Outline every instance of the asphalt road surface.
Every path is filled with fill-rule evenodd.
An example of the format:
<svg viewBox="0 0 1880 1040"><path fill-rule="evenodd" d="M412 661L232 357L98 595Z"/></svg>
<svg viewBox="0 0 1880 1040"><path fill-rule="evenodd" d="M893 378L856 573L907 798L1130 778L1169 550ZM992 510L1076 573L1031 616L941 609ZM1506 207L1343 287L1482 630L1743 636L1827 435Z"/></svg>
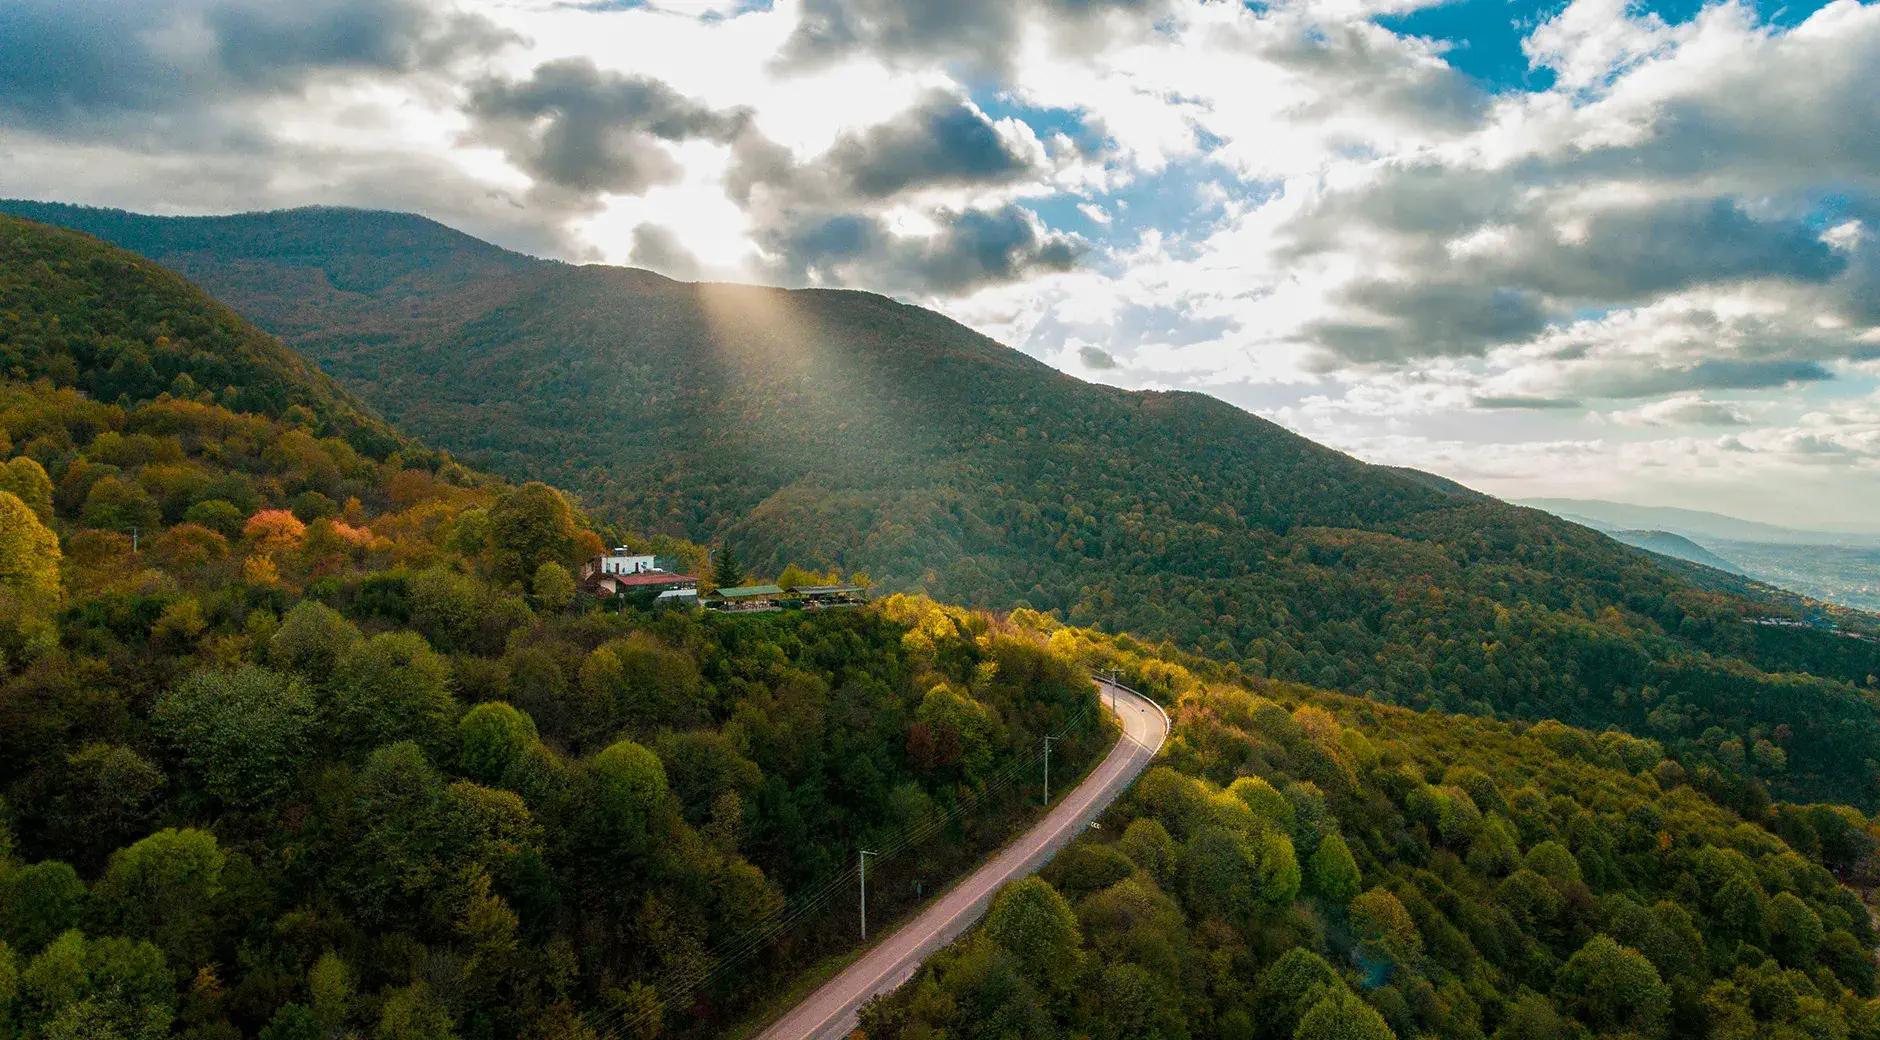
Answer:
<svg viewBox="0 0 1880 1040"><path fill-rule="evenodd" d="M1006 882L1034 873L1116 799L1144 769L1168 735L1168 719L1159 707L1136 693L1099 680L1101 699L1108 710L1114 694L1115 711L1125 735L1102 762L1040 821L917 916L900 926L837 976L826 983L760 1034L759 1040L828 1040L845 1036L857 1026L859 1009L874 997L891 991L912 977L928 956L953 941L980 919L997 890Z"/></svg>

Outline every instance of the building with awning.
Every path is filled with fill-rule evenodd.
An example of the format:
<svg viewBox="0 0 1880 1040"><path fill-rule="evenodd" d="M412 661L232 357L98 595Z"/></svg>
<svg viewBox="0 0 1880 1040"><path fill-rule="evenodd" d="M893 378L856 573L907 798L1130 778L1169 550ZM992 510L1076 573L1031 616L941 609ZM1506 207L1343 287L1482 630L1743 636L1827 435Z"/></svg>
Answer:
<svg viewBox="0 0 1880 1040"><path fill-rule="evenodd" d="M784 589L775 585L753 585L717 589L703 598L708 608L726 612L749 612L779 609L786 594Z"/></svg>
<svg viewBox="0 0 1880 1040"><path fill-rule="evenodd" d="M790 598L798 602L804 609L823 609L835 607L859 606L866 602L866 590L860 586L845 584L801 585L791 587L786 591Z"/></svg>

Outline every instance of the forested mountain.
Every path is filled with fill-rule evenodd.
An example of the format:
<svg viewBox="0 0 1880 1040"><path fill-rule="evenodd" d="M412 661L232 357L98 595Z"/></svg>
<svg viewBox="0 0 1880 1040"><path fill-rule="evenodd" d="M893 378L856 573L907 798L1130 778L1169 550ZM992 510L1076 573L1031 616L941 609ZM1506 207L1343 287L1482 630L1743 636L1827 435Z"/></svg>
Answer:
<svg viewBox="0 0 1880 1040"><path fill-rule="evenodd" d="M857 847L885 848L916 826L935 825L917 854L875 865L874 911L883 919L1003 840L1036 794L1010 770L1031 765L1047 732L1065 779L1105 743L1088 681L1068 660L986 618L903 609L745 618L606 611L577 597L569 569L604 542L559 491L489 478L401 437L289 352L166 270L84 236L0 216L0 841L0 1038L32 1040L553 1038L714 1035L813 961L853 942L851 903L832 900ZM754 931L807 909L738 968L695 981Z"/></svg>
<svg viewBox="0 0 1880 1040"><path fill-rule="evenodd" d="M0 1038L30 1040L432 1040L680 1038L720 1034L854 934L843 868L855 850L930 831L918 851L871 866L871 910L893 912L975 861L1023 816L1033 751L1046 732L1067 778L1104 744L1086 674L1111 669L1172 705L1177 724L1162 763L1042 880L1010 886L977 932L867 1018L874 1037L1502 1037L1659 1036L1880 1038L1870 921L1855 892L1875 880L1874 823L1851 808L1746 798L1798 740L1776 732L1733 765L1623 734L1412 712L1278 681L1023 610L997 616L898 595L863 611L742 617L614 610L576 598L568 567L612 537L554 488L491 478L405 437L173 274L82 236L0 217ZM1775 688L1739 662L1745 691Z"/></svg>
<svg viewBox="0 0 1880 1040"><path fill-rule="evenodd" d="M1872 688L1880 669L1880 644L1823 630L1745 624L1751 616L1802 616L1795 603L1739 578L1670 565L1542 512L1512 507L1430 476L1365 465L1202 394L1129 392L1082 383L930 312L866 293L683 284L638 270L532 261L408 215L322 209L185 220L14 202L9 209L91 230L176 267L297 347L407 430L512 478L541 478L575 490L601 515L646 530L730 543L742 557L772 569L786 561L869 572L880 582L979 606L1048 608L1071 622L1172 640L1260 674L1412 704L1623 729L1666 741L1682 755L1792 796L1880 802L1880 720ZM1870 631L1871 619L1849 615L1842 627Z"/></svg>

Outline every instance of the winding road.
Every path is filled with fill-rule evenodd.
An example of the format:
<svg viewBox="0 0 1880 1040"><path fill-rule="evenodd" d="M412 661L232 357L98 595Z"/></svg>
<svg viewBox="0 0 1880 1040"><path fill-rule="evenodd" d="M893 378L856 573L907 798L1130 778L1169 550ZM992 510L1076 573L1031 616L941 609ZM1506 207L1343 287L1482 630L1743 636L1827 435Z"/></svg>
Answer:
<svg viewBox="0 0 1880 1040"><path fill-rule="evenodd" d="M1103 705L1117 716L1124 735L1086 779L1049 810L1045 817L918 915L901 925L856 961L774 1022L757 1040L826 1040L845 1036L857 1026L859 1009L874 997L890 992L912 977L927 957L954 940L980 919L1001 884L1033 873L1081 832L1131 784L1161 747L1169 732L1169 720L1159 705L1126 688L1098 679Z"/></svg>

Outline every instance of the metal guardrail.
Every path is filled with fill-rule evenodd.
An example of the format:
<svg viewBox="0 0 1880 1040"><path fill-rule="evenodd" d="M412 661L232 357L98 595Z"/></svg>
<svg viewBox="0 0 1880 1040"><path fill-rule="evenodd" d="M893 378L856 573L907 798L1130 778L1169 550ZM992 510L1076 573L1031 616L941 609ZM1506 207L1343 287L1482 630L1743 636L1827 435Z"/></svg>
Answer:
<svg viewBox="0 0 1880 1040"><path fill-rule="evenodd" d="M1160 714L1163 720L1165 735L1173 735L1173 725L1172 720L1157 699L1123 683L1118 680L1097 675L1091 675L1092 682L1100 686L1106 684L1126 692L1146 702ZM1123 738L1130 740L1139 746L1148 747L1129 735L1126 728L1122 734ZM1160 747L1148 749L1159 753Z"/></svg>

